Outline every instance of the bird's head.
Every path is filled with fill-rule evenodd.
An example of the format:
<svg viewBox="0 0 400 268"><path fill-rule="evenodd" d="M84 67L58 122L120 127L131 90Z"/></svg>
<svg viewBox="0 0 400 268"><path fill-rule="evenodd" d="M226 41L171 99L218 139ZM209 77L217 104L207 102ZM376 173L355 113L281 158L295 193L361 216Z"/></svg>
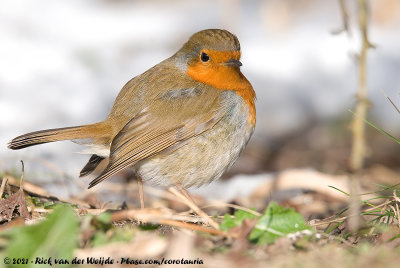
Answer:
<svg viewBox="0 0 400 268"><path fill-rule="evenodd" d="M256 95L251 84L241 72L239 67L243 65L240 61L241 54L240 45L237 37L228 31L219 29L209 29L194 33L178 52L172 57L179 69L194 81L206 84L217 90L233 90L245 101L249 108L249 121L254 126L256 121L255 102Z"/></svg>
<svg viewBox="0 0 400 268"><path fill-rule="evenodd" d="M240 61L241 54L239 41L237 37L228 31L219 29L203 30L192 35L179 51L174 56L179 67L190 77L195 81L202 82L220 89L229 89L234 90L239 87L243 86L243 82L247 82L247 87L249 83L246 78L240 73L240 67L242 64Z"/></svg>

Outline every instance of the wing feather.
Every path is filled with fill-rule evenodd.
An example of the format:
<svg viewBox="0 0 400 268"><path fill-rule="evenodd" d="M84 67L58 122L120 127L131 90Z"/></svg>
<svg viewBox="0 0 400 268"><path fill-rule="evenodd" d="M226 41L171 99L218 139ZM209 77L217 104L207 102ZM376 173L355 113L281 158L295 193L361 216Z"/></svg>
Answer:
<svg viewBox="0 0 400 268"><path fill-rule="evenodd" d="M90 188L120 171L140 161L153 156L169 149L175 150L184 144L193 137L198 135L211 128L221 119L224 113L219 110L219 94L212 92L193 96L185 100L185 102L176 98L155 102L127 123L123 129L116 135L111 144L110 153L110 160L108 165L101 175L92 181L89 186Z"/></svg>

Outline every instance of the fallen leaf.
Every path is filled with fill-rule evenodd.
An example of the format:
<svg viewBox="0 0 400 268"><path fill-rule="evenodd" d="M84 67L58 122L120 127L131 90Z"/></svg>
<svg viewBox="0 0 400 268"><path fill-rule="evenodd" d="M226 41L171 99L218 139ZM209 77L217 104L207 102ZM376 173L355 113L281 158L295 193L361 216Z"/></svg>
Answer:
<svg viewBox="0 0 400 268"><path fill-rule="evenodd" d="M16 208L19 215L19 216L24 218L25 219L30 219L30 215L27 208L25 198L24 192L22 186L21 186L19 190L17 192L5 199L0 200L0 220L3 221L5 220L10 221L13 217L13 215Z"/></svg>
<svg viewBox="0 0 400 268"><path fill-rule="evenodd" d="M78 245L79 226L78 219L74 211L69 207L60 205L56 207L46 220L34 225L26 225L22 227L16 227L6 231L2 235L9 238L10 242L6 249L6 256L13 258L27 258L30 260L34 260L39 257L48 258L48 257L57 258L71 258L74 250Z"/></svg>

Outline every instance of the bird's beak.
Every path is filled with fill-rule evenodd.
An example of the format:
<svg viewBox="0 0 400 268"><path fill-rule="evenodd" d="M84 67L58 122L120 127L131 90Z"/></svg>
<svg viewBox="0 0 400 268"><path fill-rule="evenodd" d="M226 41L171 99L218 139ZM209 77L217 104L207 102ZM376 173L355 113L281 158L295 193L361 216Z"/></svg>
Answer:
<svg viewBox="0 0 400 268"><path fill-rule="evenodd" d="M226 66L238 67L242 66L242 64L239 60L233 59L231 59L223 64Z"/></svg>

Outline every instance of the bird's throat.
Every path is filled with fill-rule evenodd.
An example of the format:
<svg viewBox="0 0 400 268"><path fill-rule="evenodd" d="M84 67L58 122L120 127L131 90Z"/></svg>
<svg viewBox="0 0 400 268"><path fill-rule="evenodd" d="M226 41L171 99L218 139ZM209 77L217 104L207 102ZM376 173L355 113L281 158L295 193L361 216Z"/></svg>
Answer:
<svg viewBox="0 0 400 268"><path fill-rule="evenodd" d="M186 72L186 74L194 80L200 82L204 83L213 87L220 90L231 90L235 91L238 95L242 97L248 106L250 114L249 116L249 120L254 127L256 121L255 100L256 96L252 86L246 78L240 71L238 68L233 68L228 66L220 65L205 65L199 62L189 66Z"/></svg>

